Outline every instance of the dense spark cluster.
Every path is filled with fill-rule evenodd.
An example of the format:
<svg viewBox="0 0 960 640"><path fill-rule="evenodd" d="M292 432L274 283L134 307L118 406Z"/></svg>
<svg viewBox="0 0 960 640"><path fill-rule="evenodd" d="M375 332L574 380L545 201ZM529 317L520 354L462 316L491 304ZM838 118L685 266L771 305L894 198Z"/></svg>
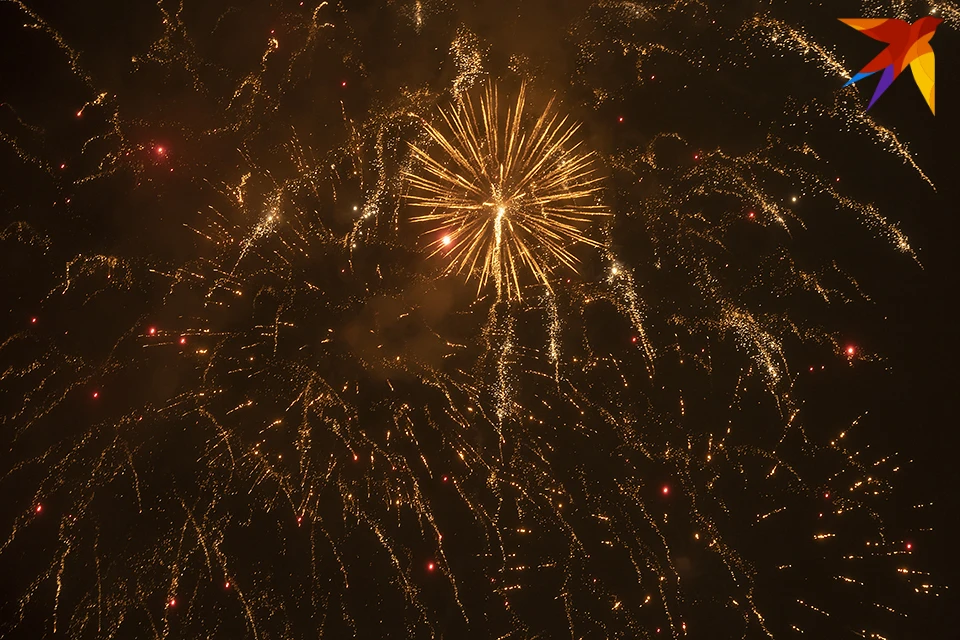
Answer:
<svg viewBox="0 0 960 640"><path fill-rule="evenodd" d="M407 197L416 206L430 209L429 213L413 217L412 221L434 224L425 234L434 239L428 243L432 256L442 252L451 272L465 273L478 280L480 289L490 277L495 282L498 299L520 297L520 272L528 271L549 288L551 268L547 260L572 268L577 260L568 247L575 243L602 246L583 234L591 220L605 212L602 206L594 203L600 189L592 154L579 152L582 143L574 138L579 127L560 117L549 104L532 122L526 103L526 86L520 86L515 105L503 114L495 85L487 85L478 112L469 94L455 109L442 113L446 134L430 124L424 125L430 141L439 148L443 161L432 156L428 151L412 145L411 151L419 163L405 174L414 192Z"/></svg>
<svg viewBox="0 0 960 640"><path fill-rule="evenodd" d="M904 143L855 106L853 89L823 78L821 92L757 114L765 135L728 141L698 129L688 94L726 64L765 84L764 73L751 71L752 51L783 46L783 65L835 72L851 68L812 35L767 12L735 18L723 2L647 3L607 0L525 13L511 2L498 9L524 37L450 1L389 0L368 13L337 3L157 3L155 13L125 22L136 51L101 51L83 28L21 0L2 6L17 17L19 44L53 55L63 94L13 97L3 105L2 142L12 160L10 199L0 236L4 257L31 265L34 278L5 280L22 321L0 343L2 431L0 570L8 596L0 614L3 637L635 637L833 637L845 630L866 638L907 637L903 592L936 593L935 579L908 564L921 518L896 526L883 520L899 458L868 454L862 419L811 420L803 373L841 370L874 357L841 339L830 310L865 296L835 260L796 250L823 214L844 214L912 258L906 235L874 206L842 191L822 149L796 136L796 128L849 131L851 143L897 155L930 184ZM504 118L492 88L481 97L478 119L470 89L480 81L561 97L564 111L515 91ZM432 222L430 243L448 262L440 268L421 247L419 219Z"/></svg>

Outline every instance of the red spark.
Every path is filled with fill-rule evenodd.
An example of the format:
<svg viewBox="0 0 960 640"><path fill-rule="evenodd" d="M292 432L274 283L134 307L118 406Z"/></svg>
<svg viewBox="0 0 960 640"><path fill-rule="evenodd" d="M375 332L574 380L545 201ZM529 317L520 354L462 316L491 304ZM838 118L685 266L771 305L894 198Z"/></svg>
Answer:
<svg viewBox="0 0 960 640"><path fill-rule="evenodd" d="M448 482L449 478L447 475L445 475L442 477L442 481L444 482Z"/></svg>
<svg viewBox="0 0 960 640"><path fill-rule="evenodd" d="M907 542L905 546L908 551L911 550L912 550L912 543L908 542Z"/></svg>
<svg viewBox="0 0 960 640"><path fill-rule="evenodd" d="M624 118L623 116L619 116L617 121L621 123L624 122Z"/></svg>
<svg viewBox="0 0 960 640"><path fill-rule="evenodd" d="M228 589L230 588L230 582L228 581L226 581L224 585L225 588Z"/></svg>
<svg viewBox="0 0 960 640"><path fill-rule="evenodd" d="M76 113L76 117L82 117L82 110L81 110L77 112Z"/></svg>
<svg viewBox="0 0 960 640"><path fill-rule="evenodd" d="M632 344L637 342L637 338L638 337L634 336L631 339Z"/></svg>
<svg viewBox="0 0 960 640"><path fill-rule="evenodd" d="M436 567L434 562L431 561L427 563L427 570L431 572L435 570L435 566Z"/></svg>
<svg viewBox="0 0 960 640"><path fill-rule="evenodd" d="M166 148L162 146L157 146L155 152L156 150L157 155L164 156L166 153Z"/></svg>
<svg viewBox="0 0 960 640"><path fill-rule="evenodd" d="M848 356L852 356L856 353L856 349L855 347L851 345L846 348L846 353Z"/></svg>
<svg viewBox="0 0 960 640"><path fill-rule="evenodd" d="M810 367L809 370L810 372L814 372L814 367Z"/></svg>
<svg viewBox="0 0 960 640"><path fill-rule="evenodd" d="M96 399L99 397L99 393L98 391L94 391L92 395L93 398Z"/></svg>
<svg viewBox="0 0 960 640"><path fill-rule="evenodd" d="M36 513L41 513L43 508L42 505L38 504L36 507Z"/></svg>
<svg viewBox="0 0 960 640"><path fill-rule="evenodd" d="M186 343L186 337L181 337L179 341L179 342L181 345L185 345Z"/></svg>
<svg viewBox="0 0 960 640"><path fill-rule="evenodd" d="M342 81L341 83L341 87L345 87L347 86L347 82L346 81Z"/></svg>
<svg viewBox="0 0 960 640"><path fill-rule="evenodd" d="M831 493L827 492L824 495L825 500L830 498L830 494Z"/></svg>
<svg viewBox="0 0 960 640"><path fill-rule="evenodd" d="M150 327L148 330L148 334L151 335L151 336L156 334L156 328L154 327Z"/></svg>
<svg viewBox="0 0 960 640"><path fill-rule="evenodd" d="M66 168L64 167L66 166L65 164L61 164L60 167L61 170Z"/></svg>
<svg viewBox="0 0 960 640"><path fill-rule="evenodd" d="M176 600L175 598L171 598L169 602L169 606L171 607L175 607L176 605Z"/></svg>
<svg viewBox="0 0 960 640"><path fill-rule="evenodd" d="M37 318L36 317L32 317L31 319L31 323L35 324L37 322Z"/></svg>
<svg viewBox="0 0 960 640"><path fill-rule="evenodd" d="M753 219L755 218L755 212L751 211L748 214L748 218Z"/></svg>
<svg viewBox="0 0 960 640"><path fill-rule="evenodd" d="M665 485L662 487L662 491L663 495L668 495L670 491L670 490L669 486Z"/></svg>
<svg viewBox="0 0 960 640"><path fill-rule="evenodd" d="M357 454L353 454L353 459L355 462L358 461L358 456Z"/></svg>
<svg viewBox="0 0 960 640"><path fill-rule="evenodd" d="M698 154L694 154L693 158L695 159L693 160L699 160L699 154L697 153Z"/></svg>

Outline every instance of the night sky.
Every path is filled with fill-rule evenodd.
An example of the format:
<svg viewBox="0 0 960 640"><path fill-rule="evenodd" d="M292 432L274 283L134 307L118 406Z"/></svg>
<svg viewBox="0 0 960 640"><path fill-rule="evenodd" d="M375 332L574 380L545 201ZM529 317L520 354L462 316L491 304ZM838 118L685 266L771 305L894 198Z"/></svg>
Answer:
<svg viewBox="0 0 960 640"><path fill-rule="evenodd" d="M0 310L0 638L887 638L954 638L958 467L956 460L956 191L958 4L917 2L695 2L418 0L73 2L0 1ZM935 117L907 70L868 112L876 77L842 85L884 47L836 18L918 19L931 14L944 19L932 41L941 82ZM457 128L473 104L475 133ZM523 92L515 139L507 126Z"/></svg>

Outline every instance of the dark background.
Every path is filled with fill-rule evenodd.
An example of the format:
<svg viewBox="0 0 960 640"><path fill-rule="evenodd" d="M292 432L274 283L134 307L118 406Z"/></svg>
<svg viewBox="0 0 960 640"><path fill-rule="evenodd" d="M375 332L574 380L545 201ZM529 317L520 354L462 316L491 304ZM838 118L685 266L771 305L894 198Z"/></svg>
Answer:
<svg viewBox="0 0 960 640"><path fill-rule="evenodd" d="M933 530L916 534L912 563L933 572L933 583L953 587L960 565L955 538L960 467L957 458L957 253L957 83L960 48L954 25L943 23L933 41L939 76L938 116L930 114L908 72L894 84L870 112L877 122L896 131L937 188L933 190L882 145L849 144L847 135L824 130L812 142L852 196L875 204L907 234L917 254L919 265L883 243L815 219L822 245L811 250L821 256L838 255L874 304L841 311L846 341L880 357L797 385L811 397L811 409L840 425L867 411L860 436L877 453L897 452L908 461L896 483L894 528ZM176 200L177 181L166 173L192 172L228 149L207 149L207 157L177 158L176 152L190 143L178 120L202 129L206 97L192 103L185 78L128 73L127 61L160 35L157 7L126 3L63 3L27 2L79 52L96 85L117 88L120 103L143 119L129 129L129 149L142 155L121 176L90 188L77 182L95 168L72 165L77 145L104 124L95 105L78 121L73 111L91 95L43 34L22 30L23 16L12 4L0 5L3 45L0 72L0 129L7 141L0 156L0 193L5 205L2 221L27 220L53 238L56 248L46 264L23 264L20 256L4 255L2 334L22 331L62 274L62 265L73 253L117 252L170 263L193 257L197 249L183 242L182 218L168 203L189 211L194 203ZM747 69L738 65L720 69L687 98L657 101L657 86L628 91L592 112L582 105L579 113L595 145L607 152L644 140L655 130L682 129L687 140L704 149L754 144L766 134L762 123L777 120L788 96L830 102L832 93L817 64L784 61L776 49L760 49ZM555 34L584 8L582 2L523 2L499 11L479 2L437 9L437 22L464 23L491 45L489 67L503 70L514 51L553 61L548 74L571 73L572 57ZM365 76L384 83L376 88L364 87L357 61L345 55L342 66L314 79L320 85L348 77L348 107L361 115L367 102L414 78L440 85L453 74L449 59L441 69L429 68L430 46L401 58L390 53L391 14L372 2L345 3L366 61ZM787 1L772 7L779 19L807 28L851 66L864 66L882 46L834 19L862 15L858 3L842 2L819 6ZM922 599L910 621L917 632L904 638L955 638L956 600L946 588L941 596ZM261 34L247 42L240 39L199 55L236 68L254 67L263 50ZM91 358L107 345L93 344L99 335L113 337L138 321L121 313L90 326L77 325L70 340L91 340ZM298 11L295 2L243 14L245 32L256 33L267 23L283 29L279 14ZM735 23L769 7L761 2L724 3L723 19ZM314 105L304 93L303 112L322 120L340 108L333 100ZM666 64L651 69L671 91L684 81ZM630 67L609 66L602 71L631 85ZM219 12L196 10L197 24L213 25ZM167 163L150 156L159 144L172 150ZM860 82L864 109L876 80ZM42 143L32 144L33 134L22 123L44 128ZM750 104L742 120L735 120L736 98ZM168 86L181 88L176 98L163 96ZM149 309L156 300L140 299L138 309ZM612 126L619 113L626 116L622 128ZM934 506L919 512L911 505L928 502ZM699 36L706 43L715 35L705 29ZM726 96L723 106L711 101L718 95ZM58 328L71 323L61 314ZM71 166L60 172L60 157ZM67 207L65 198L84 202Z"/></svg>

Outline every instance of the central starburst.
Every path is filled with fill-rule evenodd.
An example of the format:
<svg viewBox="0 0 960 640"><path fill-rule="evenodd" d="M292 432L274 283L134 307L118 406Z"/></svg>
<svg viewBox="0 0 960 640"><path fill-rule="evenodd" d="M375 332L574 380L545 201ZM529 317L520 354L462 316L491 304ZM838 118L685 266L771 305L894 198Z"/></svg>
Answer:
<svg viewBox="0 0 960 640"><path fill-rule="evenodd" d="M447 260L446 270L476 279L481 290L490 279L494 281L498 298L519 298L524 269L549 288L550 271L561 265L575 269L577 258L569 249L578 242L599 247L599 243L585 234L591 222L607 213L599 201L601 177L597 173L594 153L584 151L576 136L580 126L557 114L552 99L538 115L526 110L526 87L521 86L514 104L505 109L500 108L497 88L489 83L476 106L469 93L448 109L440 109L441 128L425 123L430 149L411 144L415 162L404 174L411 188L407 196L412 205L430 210L412 221L432 223L425 233L432 256L442 254Z"/></svg>

